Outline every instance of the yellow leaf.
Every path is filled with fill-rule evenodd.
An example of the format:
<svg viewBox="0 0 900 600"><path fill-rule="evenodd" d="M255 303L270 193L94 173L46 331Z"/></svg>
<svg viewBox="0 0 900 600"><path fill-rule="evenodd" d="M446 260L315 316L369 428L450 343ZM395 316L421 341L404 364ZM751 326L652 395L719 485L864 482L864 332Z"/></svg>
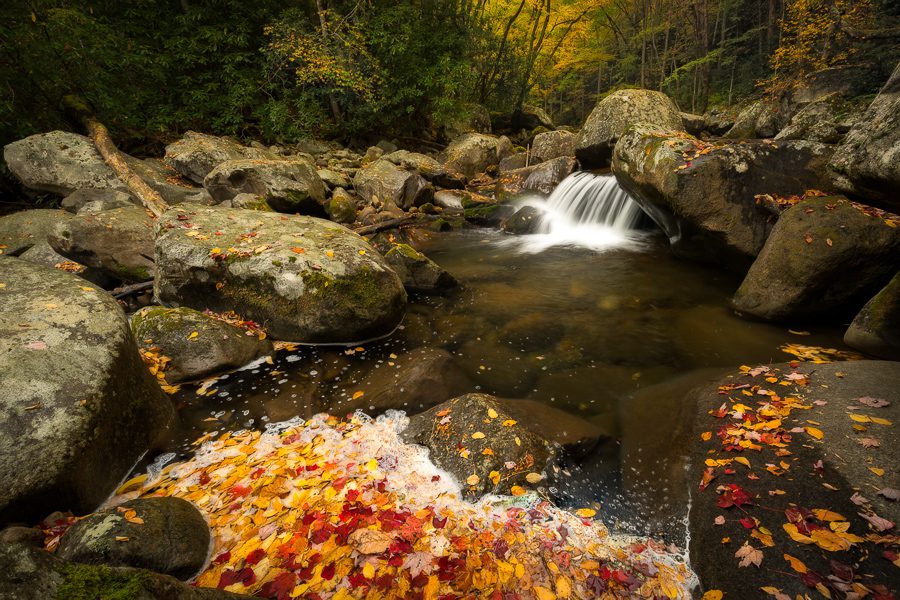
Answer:
<svg viewBox="0 0 900 600"><path fill-rule="evenodd" d="M806 573L808 569L803 562L796 558L790 555L785 553L783 556L786 561L788 561L792 569L797 572L802 574Z"/></svg>
<svg viewBox="0 0 900 600"><path fill-rule="evenodd" d="M556 600L556 595L552 591L545 587L539 586L534 586L533 590L537 599L540 600Z"/></svg>
<svg viewBox="0 0 900 600"><path fill-rule="evenodd" d="M813 509L813 513L817 519L828 522L835 521L844 521L847 519L840 514L826 509Z"/></svg>
<svg viewBox="0 0 900 600"><path fill-rule="evenodd" d="M862 423L867 423L872 420L867 416L853 413L850 413L849 416L851 420Z"/></svg>
<svg viewBox="0 0 900 600"><path fill-rule="evenodd" d="M366 563L363 568L363 575L368 579L374 578L375 572L375 566L371 563Z"/></svg>
<svg viewBox="0 0 900 600"><path fill-rule="evenodd" d="M493 419L498 417L498 413L492 408L489 408L487 412L488 412L488 414L489 418Z"/></svg>
<svg viewBox="0 0 900 600"><path fill-rule="evenodd" d="M129 540L130 539L126 536L115 536L115 541L120 542L124 542Z"/></svg>
<svg viewBox="0 0 900 600"><path fill-rule="evenodd" d="M567 579L563 576L559 576L556 580L556 592L558 597L563 598L568 598L571 593L571 587Z"/></svg>
<svg viewBox="0 0 900 600"><path fill-rule="evenodd" d="M365 469L370 472L376 470L378 466L378 462L377 460L373 458L368 461L365 465Z"/></svg>
<svg viewBox="0 0 900 600"><path fill-rule="evenodd" d="M363 249L361 249L358 251L359 255L365 255L366 253L367 252Z"/></svg>
<svg viewBox="0 0 900 600"><path fill-rule="evenodd" d="M480 479L477 474L473 474L468 477L466 481L468 485L473 486L477 485L480 480Z"/></svg>
<svg viewBox="0 0 900 600"><path fill-rule="evenodd" d="M884 475L885 471L884 469L876 467L868 467L869 470L876 475L880 477Z"/></svg>
<svg viewBox="0 0 900 600"><path fill-rule="evenodd" d="M363 396L364 395L364 391L355 391L352 396L352 400L356 400Z"/></svg>
<svg viewBox="0 0 900 600"><path fill-rule="evenodd" d="M882 425L888 426L892 424L893 423L889 420L883 418L875 417L869 417L871 422Z"/></svg>
<svg viewBox="0 0 900 600"><path fill-rule="evenodd" d="M506 427L510 427L516 425L517 421L510 419L509 419L502 422L502 426Z"/></svg>
<svg viewBox="0 0 900 600"><path fill-rule="evenodd" d="M710 431L705 431L707 432L702 432L700 436L703 441L708 441L710 440L712 436L712 432Z"/></svg>
<svg viewBox="0 0 900 600"><path fill-rule="evenodd" d="M494 470L489 473L488 477L494 485L498 485L500 480L500 474L498 471Z"/></svg>
<svg viewBox="0 0 900 600"><path fill-rule="evenodd" d="M751 468L751 465L748 459L744 457L735 457L734 461L739 463L747 467L747 468Z"/></svg>
<svg viewBox="0 0 900 600"><path fill-rule="evenodd" d="M808 434L816 439L821 439L824 437L824 433L819 429L812 427L805 427L804 429Z"/></svg>
<svg viewBox="0 0 900 600"><path fill-rule="evenodd" d="M586 508L580 508L575 511L576 515L583 518L591 518L596 515L596 511L592 509Z"/></svg>
<svg viewBox="0 0 900 600"><path fill-rule="evenodd" d="M332 258L334 255L334 251L332 250L326 250L325 254L330 258Z"/></svg>
<svg viewBox="0 0 900 600"><path fill-rule="evenodd" d="M196 339L199 335L199 333L197 331L193 331L188 337L188 339Z"/></svg>
<svg viewBox="0 0 900 600"><path fill-rule="evenodd" d="M485 434L481 432L476 432L471 435L472 440L473 439L481 439L485 438Z"/></svg>
<svg viewBox="0 0 900 600"><path fill-rule="evenodd" d="M512 486L510 490L511 495L514 496L520 496L525 494L526 490L523 488L519 486Z"/></svg>
<svg viewBox="0 0 900 600"><path fill-rule="evenodd" d="M709 590L703 594L701 600L722 600L723 596L723 592L714 588L713 590Z"/></svg>
<svg viewBox="0 0 900 600"><path fill-rule="evenodd" d="M429 577L428 583L423 587L423 596L424 600L435 600L438 596L440 585L440 583L437 575L433 575Z"/></svg>
<svg viewBox="0 0 900 600"><path fill-rule="evenodd" d="M526 481L531 484L536 484L542 480L542 476L538 473L531 472L526 475Z"/></svg>

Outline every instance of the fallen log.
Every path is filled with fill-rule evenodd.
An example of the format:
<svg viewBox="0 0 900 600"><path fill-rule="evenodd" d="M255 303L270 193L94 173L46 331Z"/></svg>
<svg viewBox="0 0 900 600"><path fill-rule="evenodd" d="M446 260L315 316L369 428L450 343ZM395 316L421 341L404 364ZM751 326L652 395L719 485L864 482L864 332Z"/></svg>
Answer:
<svg viewBox="0 0 900 600"><path fill-rule="evenodd" d="M370 235L382 231L395 228L418 220L416 216L409 216L405 217L392 219L375 224L361 227L354 229L355 232L360 235Z"/></svg>

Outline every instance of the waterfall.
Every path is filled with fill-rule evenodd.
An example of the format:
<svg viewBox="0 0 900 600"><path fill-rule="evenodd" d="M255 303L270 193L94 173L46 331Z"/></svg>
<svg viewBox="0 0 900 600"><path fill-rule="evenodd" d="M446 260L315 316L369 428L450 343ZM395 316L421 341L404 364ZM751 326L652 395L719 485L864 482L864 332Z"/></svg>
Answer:
<svg viewBox="0 0 900 600"><path fill-rule="evenodd" d="M543 212L537 234L519 236L514 243L527 252L538 252L552 246L565 245L603 249L617 247L638 247L644 236L636 229L643 214L642 209L619 185L613 175L597 175L586 172L577 172L564 179L546 200L531 198L523 201L523 206L531 206Z"/></svg>

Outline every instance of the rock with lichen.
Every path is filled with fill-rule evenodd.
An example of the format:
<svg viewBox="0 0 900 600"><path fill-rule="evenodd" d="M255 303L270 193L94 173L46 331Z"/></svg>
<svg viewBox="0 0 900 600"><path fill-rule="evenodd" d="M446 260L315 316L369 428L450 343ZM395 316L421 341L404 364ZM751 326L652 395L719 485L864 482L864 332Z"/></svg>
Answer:
<svg viewBox="0 0 900 600"><path fill-rule="evenodd" d="M457 280L448 272L433 261L407 244L395 244L393 248L385 254L385 260L397 273L408 291L423 293L441 293L457 285Z"/></svg>

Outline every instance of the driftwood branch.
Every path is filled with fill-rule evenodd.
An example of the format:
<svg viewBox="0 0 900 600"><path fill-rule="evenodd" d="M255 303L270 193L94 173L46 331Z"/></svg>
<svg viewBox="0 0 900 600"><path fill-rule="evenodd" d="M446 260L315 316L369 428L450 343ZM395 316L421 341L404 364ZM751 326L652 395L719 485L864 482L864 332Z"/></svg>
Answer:
<svg viewBox="0 0 900 600"><path fill-rule="evenodd" d="M76 114L85 127L94 144L106 163L126 186L155 217L159 217L170 207L163 198L134 172L126 162L122 153L116 148L106 127L92 115L86 104L78 98L66 97L67 108Z"/></svg>
<svg viewBox="0 0 900 600"><path fill-rule="evenodd" d="M111 293L114 298L118 299L135 293L144 291L152 288L154 284L153 280L134 284L114 289Z"/></svg>
<svg viewBox="0 0 900 600"><path fill-rule="evenodd" d="M386 230L395 228L405 224L413 222L417 220L417 218L413 216L408 216L406 217L388 220L377 224L364 226L354 229L355 232L360 235L369 235Z"/></svg>

